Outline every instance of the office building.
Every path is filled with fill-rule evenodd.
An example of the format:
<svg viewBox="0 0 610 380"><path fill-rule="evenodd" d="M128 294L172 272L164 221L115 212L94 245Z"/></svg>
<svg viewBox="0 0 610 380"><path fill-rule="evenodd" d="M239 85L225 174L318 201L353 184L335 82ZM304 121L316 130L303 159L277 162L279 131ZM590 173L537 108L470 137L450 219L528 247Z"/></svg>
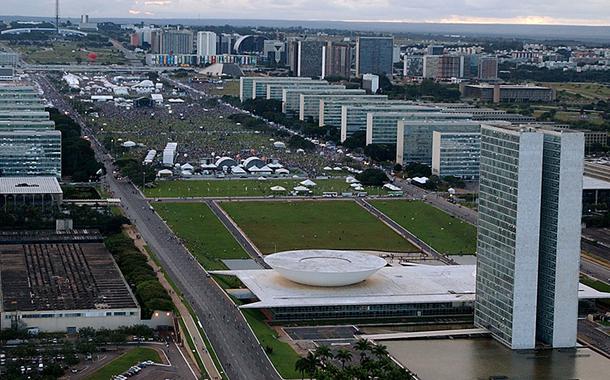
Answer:
<svg viewBox="0 0 610 380"><path fill-rule="evenodd" d="M0 177L0 209L5 211L18 209L28 206L32 206L50 209L59 206L63 200L63 192L56 177Z"/></svg>
<svg viewBox="0 0 610 380"><path fill-rule="evenodd" d="M283 66L287 64L287 54L286 43L282 41L276 40L264 40L263 54L266 60L267 64L272 65L279 66Z"/></svg>
<svg viewBox="0 0 610 380"><path fill-rule="evenodd" d="M61 177L61 132L56 130L0 130L0 176L50 176Z"/></svg>
<svg viewBox="0 0 610 380"><path fill-rule="evenodd" d="M473 180L478 179L479 175L480 149L480 132L441 132L433 130L432 153L432 174L442 178L448 176L456 177L467 180Z"/></svg>
<svg viewBox="0 0 610 380"><path fill-rule="evenodd" d="M216 55L217 41L217 37L216 33L207 31L199 31L197 34L197 55L201 57L202 56L212 56Z"/></svg>
<svg viewBox="0 0 610 380"><path fill-rule="evenodd" d="M455 117L453 118L449 117L445 118L438 117L436 118L405 118L397 122L396 135L396 162L402 165L413 163L419 163L431 166L433 153L433 132L467 132L476 133L480 131L481 123L464 118Z"/></svg>
<svg viewBox="0 0 610 380"><path fill-rule="evenodd" d="M268 85L286 86L306 84L309 85L311 84L323 86L328 85L328 82L324 81L316 80L312 80L311 78L301 77L289 77L275 78L275 76L273 80L267 80L268 77L257 77L252 82L252 92L251 97L252 99L259 98L266 98L268 93ZM279 91L280 96L279 97L281 100L281 91Z"/></svg>
<svg viewBox="0 0 610 380"><path fill-rule="evenodd" d="M444 46L442 45L429 45L426 50L426 54L429 55L443 55L444 53Z"/></svg>
<svg viewBox="0 0 610 380"><path fill-rule="evenodd" d="M90 21L89 16L90 15L81 15L80 21L78 25L78 29L84 31L97 31L98 29L98 24L95 22Z"/></svg>
<svg viewBox="0 0 610 380"><path fill-rule="evenodd" d="M131 290L112 257L104 245L102 236L95 232L70 233L56 234L50 231L36 231L32 233L27 232L4 234L0 240L0 289L2 296L0 304L0 328L5 329L32 329L33 331L75 333L81 328L116 329L122 326L132 326L144 323L140 316L140 308Z"/></svg>
<svg viewBox="0 0 610 380"><path fill-rule="evenodd" d="M366 90L368 94L375 94L378 92L379 88L379 76L374 74L364 74L362 77L362 88Z"/></svg>
<svg viewBox="0 0 610 380"><path fill-rule="evenodd" d="M347 98L335 97L320 99L320 105L319 126L331 126L340 127L341 123L342 106L347 105L363 105L378 104L388 102L387 96L383 95L365 95L363 96Z"/></svg>
<svg viewBox="0 0 610 380"><path fill-rule="evenodd" d="M422 74L424 78L435 79L440 79L463 78L468 76L466 68L468 68L470 63L468 56L460 55L425 55L423 58L423 72Z"/></svg>
<svg viewBox="0 0 610 380"><path fill-rule="evenodd" d="M305 89L322 88L326 87L330 84L324 80L310 80L305 82L301 81L294 81L291 83L283 82L281 81L268 83L266 86L267 90L266 93L266 97L269 101L270 99L282 101L283 90L289 88L301 88ZM299 78L302 79L310 79L308 78Z"/></svg>
<svg viewBox="0 0 610 380"><path fill-rule="evenodd" d="M222 33L218 38L217 54L236 54L234 47L237 41L241 36L237 34Z"/></svg>
<svg viewBox="0 0 610 380"><path fill-rule="evenodd" d="M506 102L510 103L531 102L551 102L555 100L556 96L554 89L549 87L530 85L502 85L498 84L494 85L484 84L464 84L459 87L463 98L475 98L485 102L503 103Z"/></svg>
<svg viewBox="0 0 610 380"><path fill-rule="evenodd" d="M359 77L368 73L381 75L392 76L393 70L393 50L394 42L393 37L368 37L358 36L356 43L356 76Z"/></svg>
<svg viewBox="0 0 610 380"><path fill-rule="evenodd" d="M300 86L287 88L283 89L282 100L282 112L289 114L293 114L298 115L300 111L301 98L301 94L314 95L332 94L339 95L352 95L354 94L353 90L346 89L345 86L335 85L328 85L323 88L317 87L307 89Z"/></svg>
<svg viewBox="0 0 610 380"><path fill-rule="evenodd" d="M296 42L296 48L292 53L297 55L291 59L295 62L295 71L293 71L293 75L300 77L321 78L323 75L325 60L324 53L325 41L317 40L301 40Z"/></svg>
<svg viewBox="0 0 610 380"><path fill-rule="evenodd" d="M193 33L188 30L162 30L152 32L152 40L153 38L152 47L153 53L160 54L176 55L187 54L193 54Z"/></svg>
<svg viewBox="0 0 610 380"><path fill-rule="evenodd" d="M324 48L324 54L325 60L323 77L338 77L348 79L351 77L352 58L352 50L350 44L346 42L337 42L329 41Z"/></svg>
<svg viewBox="0 0 610 380"><path fill-rule="evenodd" d="M475 325L488 329L496 339L513 349L534 349L537 341L552 347L573 347L576 343L576 335L580 246L580 227L584 148L584 135L578 132L542 129L527 125L509 127L485 126L481 130L480 184L475 317Z"/></svg>
<svg viewBox="0 0 610 380"><path fill-rule="evenodd" d="M252 99L255 92L253 92L255 80L260 86L264 83L285 82L293 82L298 83L312 80L309 78L283 77L240 77L240 101L244 101L248 99ZM258 90L256 93L258 94Z"/></svg>
<svg viewBox="0 0 610 380"><path fill-rule="evenodd" d="M341 105L341 143L355 133L361 131L366 132L367 128L367 117L369 112L430 112L441 111L432 106L420 106L404 101L395 100L379 103L359 104Z"/></svg>
<svg viewBox="0 0 610 380"><path fill-rule="evenodd" d="M422 56L412 55L410 56L405 56L403 67L403 75L406 77L423 77L423 69L424 57Z"/></svg>
<svg viewBox="0 0 610 380"><path fill-rule="evenodd" d="M366 95L365 91L361 89L349 89L351 90L346 90L340 94L313 94L305 93L300 95L299 115L299 119L303 121L311 118L315 121L319 120L321 101L327 99L355 99Z"/></svg>
<svg viewBox="0 0 610 380"><path fill-rule="evenodd" d="M495 56L485 56L478 59L478 79L485 80L498 80L498 58Z"/></svg>
<svg viewBox="0 0 610 380"><path fill-rule="evenodd" d="M0 120L0 131L25 130L55 130L55 123L50 120L39 121L41 120Z"/></svg>
<svg viewBox="0 0 610 380"><path fill-rule="evenodd" d="M366 137L366 144L395 144L397 141L397 132L398 122L402 120L458 120L471 119L473 115L464 113L447 111L446 113L440 108L429 111L425 109L415 109L415 111L401 112L370 112L367 114Z"/></svg>
<svg viewBox="0 0 610 380"><path fill-rule="evenodd" d="M15 68L11 66L0 66L0 81L11 81L15 79Z"/></svg>
<svg viewBox="0 0 610 380"><path fill-rule="evenodd" d="M46 111L38 111L16 110L4 111L0 110L0 121L18 120L37 121L49 121L49 113Z"/></svg>

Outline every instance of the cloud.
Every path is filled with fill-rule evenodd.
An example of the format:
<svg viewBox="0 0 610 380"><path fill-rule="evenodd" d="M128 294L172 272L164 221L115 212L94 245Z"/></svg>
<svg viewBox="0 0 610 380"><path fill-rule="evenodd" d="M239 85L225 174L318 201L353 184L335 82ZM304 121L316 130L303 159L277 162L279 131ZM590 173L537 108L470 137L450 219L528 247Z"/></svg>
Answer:
<svg viewBox="0 0 610 380"><path fill-rule="evenodd" d="M61 0L60 10L62 17L77 17L85 12L93 17L140 17L153 14L160 18L197 18L319 20L399 21L424 22L553 24L610 25L610 9L606 0L581 0L576 3L572 0L408 0L85 0ZM42 16L52 16L54 12L53 0L0 0L3 14Z"/></svg>

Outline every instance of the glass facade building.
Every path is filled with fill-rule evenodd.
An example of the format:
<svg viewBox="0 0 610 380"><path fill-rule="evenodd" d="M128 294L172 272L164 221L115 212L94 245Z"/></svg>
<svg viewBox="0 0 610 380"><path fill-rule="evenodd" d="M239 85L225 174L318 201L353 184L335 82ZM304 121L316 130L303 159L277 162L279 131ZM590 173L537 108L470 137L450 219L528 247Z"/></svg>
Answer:
<svg viewBox="0 0 610 380"><path fill-rule="evenodd" d="M287 88L283 89L282 100L282 111L285 113L293 113L297 115L299 114L301 99L301 94L311 95L320 94L337 94L335 95L344 94L353 94L352 90L347 89L342 85L330 85L323 88L315 87L310 89L301 87L295 88Z"/></svg>
<svg viewBox="0 0 610 380"><path fill-rule="evenodd" d="M356 99L366 95L366 91L361 89L346 89L345 93L339 94L303 94L300 96L299 115L299 120L305 120L312 117L315 121L319 120L321 100L337 98L335 99Z"/></svg>
<svg viewBox="0 0 610 380"><path fill-rule="evenodd" d="M432 159L432 174L441 177L452 176L469 180L478 179L479 175L480 151L480 132L447 132L433 131Z"/></svg>
<svg viewBox="0 0 610 380"><path fill-rule="evenodd" d="M397 134L398 122L404 120L458 120L471 119L473 115L455 112L441 112L441 109L434 109L432 113L427 110L421 110L422 112L413 111L407 112L385 112L375 113L371 112L367 114L366 137L366 144L393 144L397 143ZM430 132L430 142L432 137Z"/></svg>
<svg viewBox="0 0 610 380"><path fill-rule="evenodd" d="M50 176L61 177L61 132L54 130L16 130L12 131L0 131L0 176Z"/></svg>
<svg viewBox="0 0 610 380"><path fill-rule="evenodd" d="M244 101L248 99L252 99L253 93L253 87L255 81L261 85L264 81L269 84L276 82L284 82L289 81L296 82L309 81L312 79L308 78L284 77L240 77L240 101Z"/></svg>
<svg viewBox="0 0 610 380"><path fill-rule="evenodd" d="M358 37L356 44L356 76L360 77L364 74L374 74L391 76L393 72L393 54L394 42L393 37Z"/></svg>
<svg viewBox="0 0 610 380"><path fill-rule="evenodd" d="M282 101L283 91L284 89L297 88L309 89L318 88L325 88L329 86L328 82L321 80L310 80L306 82L300 82L288 83L280 82L279 84L273 83L268 83L266 86L266 97L268 100L272 99ZM308 78L302 78L305 79L310 79Z"/></svg>
<svg viewBox="0 0 610 380"><path fill-rule="evenodd" d="M388 102L386 95L365 95L357 98L347 99L339 98L341 97L329 98L320 100L320 105L319 126L327 126L325 125L340 127L341 123L342 106L347 105L378 104Z"/></svg>
<svg viewBox="0 0 610 380"><path fill-rule="evenodd" d="M397 163L402 165L410 163L420 163L432 166L433 146L433 132L465 132L478 133L480 130L481 122L472 121L465 117L460 118L459 114L444 114L447 115L459 115L454 118L450 116L444 119L443 116L436 118L412 118L400 120L397 125Z"/></svg>
<svg viewBox="0 0 610 380"><path fill-rule="evenodd" d="M531 349L536 347L536 339L553 347L573 347L576 342L576 333L580 244L580 221L584 151L584 137L582 133L547 131L529 126L513 127L496 127L484 125L481 129L480 182L475 317L475 325L489 329L496 339L514 349Z"/></svg>

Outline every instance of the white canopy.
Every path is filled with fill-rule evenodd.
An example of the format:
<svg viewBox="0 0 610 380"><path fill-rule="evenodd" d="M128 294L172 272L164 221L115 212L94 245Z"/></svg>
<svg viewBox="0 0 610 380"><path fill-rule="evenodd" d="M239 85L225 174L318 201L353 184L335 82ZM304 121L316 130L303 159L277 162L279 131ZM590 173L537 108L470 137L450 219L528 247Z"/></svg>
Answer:
<svg viewBox="0 0 610 380"><path fill-rule="evenodd" d="M194 168L191 164L187 163L181 166L182 170L187 170L192 171Z"/></svg>
<svg viewBox="0 0 610 380"><path fill-rule="evenodd" d="M400 191L401 189L401 188L392 184L388 183L383 186L383 188L385 188L391 191Z"/></svg>
<svg viewBox="0 0 610 380"><path fill-rule="evenodd" d="M231 172L234 174L246 174L246 171L240 167L238 166L234 166L231 168Z"/></svg>
<svg viewBox="0 0 610 380"><path fill-rule="evenodd" d="M173 174L171 170L167 169L163 169L158 172L158 176L164 176L171 175Z"/></svg>
<svg viewBox="0 0 610 380"><path fill-rule="evenodd" d="M323 168L323 170L327 171L331 171L334 169L332 168L333 167L327 166Z"/></svg>
<svg viewBox="0 0 610 380"><path fill-rule="evenodd" d="M257 179L261 181L263 181L267 180L267 178L262 176L257 178Z"/></svg>
<svg viewBox="0 0 610 380"><path fill-rule="evenodd" d="M302 186L297 186L293 188L294 191L301 192L307 192L310 190L306 187Z"/></svg>
<svg viewBox="0 0 610 380"><path fill-rule="evenodd" d="M348 176L347 178L346 176L346 183L359 183L359 182L356 178L352 176Z"/></svg>
<svg viewBox="0 0 610 380"><path fill-rule="evenodd" d="M284 168L280 168L275 171L276 174L289 174L289 170Z"/></svg>
<svg viewBox="0 0 610 380"><path fill-rule="evenodd" d="M351 182L350 187L354 188L361 187L360 183L352 183Z"/></svg>
<svg viewBox="0 0 610 380"><path fill-rule="evenodd" d="M338 167L334 167L333 170L334 171L342 171L342 168L337 166Z"/></svg>
<svg viewBox="0 0 610 380"><path fill-rule="evenodd" d="M261 172L271 173L273 170L268 166L266 165L259 169L260 173Z"/></svg>
<svg viewBox="0 0 610 380"><path fill-rule="evenodd" d="M286 191L286 189L284 187L280 186L274 186L270 188L272 192L273 191L279 192Z"/></svg>
<svg viewBox="0 0 610 380"><path fill-rule="evenodd" d="M312 187L317 185L316 183L308 179L301 182L300 181L300 185L308 187Z"/></svg>
<svg viewBox="0 0 610 380"><path fill-rule="evenodd" d="M132 141L127 141L123 143L122 146L128 148L135 147L136 145L136 143Z"/></svg>

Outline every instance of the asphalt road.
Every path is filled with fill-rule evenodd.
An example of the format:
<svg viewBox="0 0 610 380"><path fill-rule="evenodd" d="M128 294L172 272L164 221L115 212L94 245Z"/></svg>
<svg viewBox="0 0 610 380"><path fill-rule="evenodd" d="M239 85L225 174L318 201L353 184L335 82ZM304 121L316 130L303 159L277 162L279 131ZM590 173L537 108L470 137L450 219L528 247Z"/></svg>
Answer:
<svg viewBox="0 0 610 380"><path fill-rule="evenodd" d="M578 339L592 346L605 353L606 356L610 357L610 336L600 329L597 324L584 319L578 321Z"/></svg>
<svg viewBox="0 0 610 380"><path fill-rule="evenodd" d="M103 183L111 192L115 198L120 198L122 207L126 215L136 227L142 237L157 256L164 268L191 305L202 324L221 362L228 377L232 380L272 380L281 378L271 364L262 348L251 331L240 311L195 260L169 228L155 212L151 211L149 203L131 183L117 180L110 174L103 176ZM91 131L84 125L83 120L46 80L41 83L48 99L61 110L70 112L81 125L85 134L92 136ZM90 138L98 159L105 167L107 173L112 173L114 169L110 157L105 153L97 140Z"/></svg>

